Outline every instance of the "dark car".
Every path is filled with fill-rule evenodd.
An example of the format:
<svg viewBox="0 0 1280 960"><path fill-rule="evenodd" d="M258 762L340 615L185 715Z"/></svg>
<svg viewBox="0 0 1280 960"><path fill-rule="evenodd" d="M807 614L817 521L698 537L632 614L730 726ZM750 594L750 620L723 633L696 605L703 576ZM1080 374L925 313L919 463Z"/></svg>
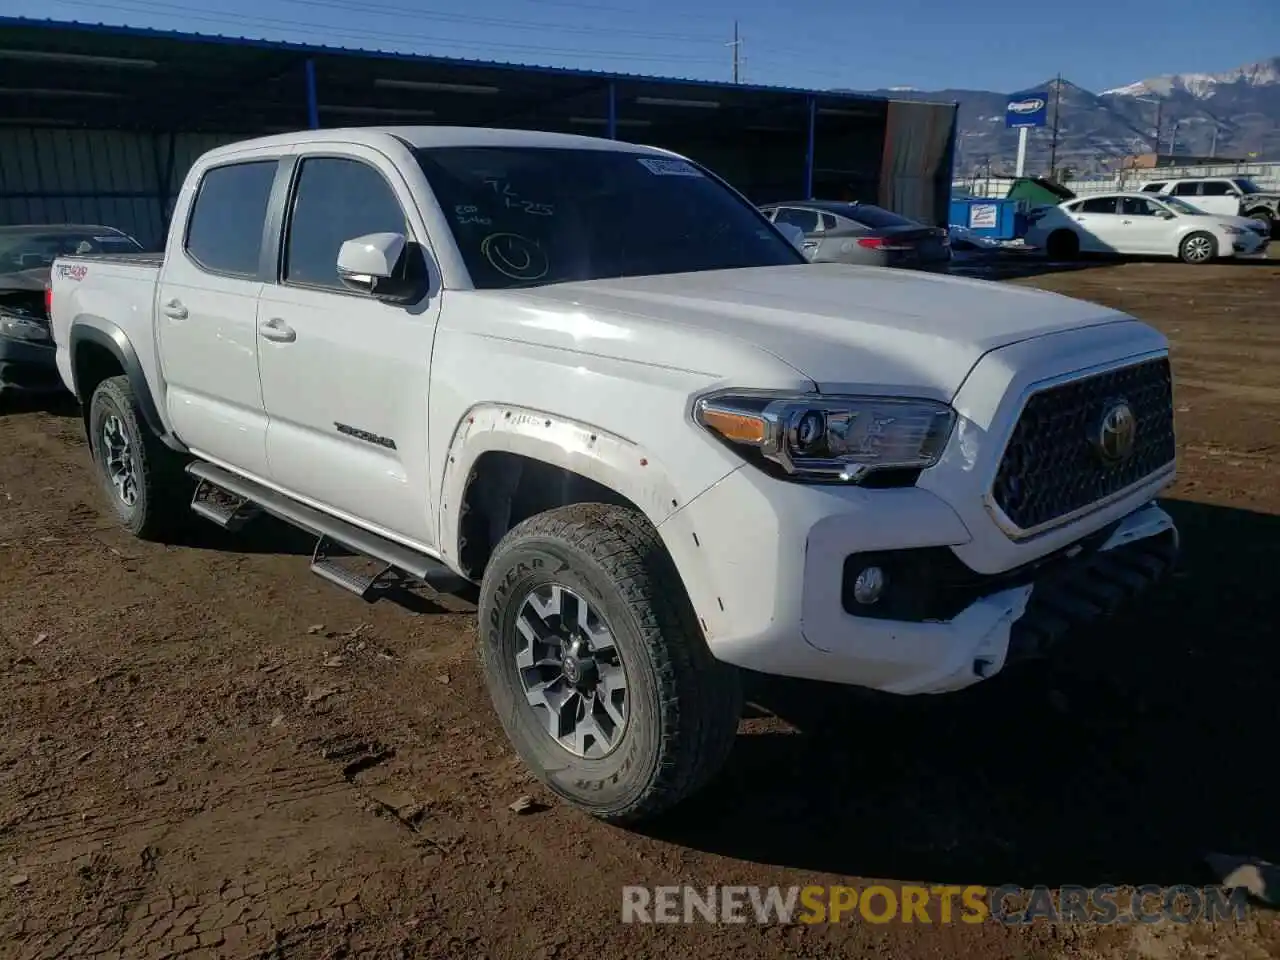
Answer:
<svg viewBox="0 0 1280 960"><path fill-rule="evenodd" d="M54 259L62 254L131 253L144 249L135 239L114 228L98 225L57 224L0 226L0 398L11 393L46 393L64 390L55 366L55 351L47 316L46 292Z"/></svg>
<svg viewBox="0 0 1280 960"><path fill-rule="evenodd" d="M901 216L883 208L865 203L829 201L798 201L763 204L760 209L774 222L789 224L805 232L804 252L812 261L936 270L947 270L951 259L949 233L946 228L935 228Z"/></svg>

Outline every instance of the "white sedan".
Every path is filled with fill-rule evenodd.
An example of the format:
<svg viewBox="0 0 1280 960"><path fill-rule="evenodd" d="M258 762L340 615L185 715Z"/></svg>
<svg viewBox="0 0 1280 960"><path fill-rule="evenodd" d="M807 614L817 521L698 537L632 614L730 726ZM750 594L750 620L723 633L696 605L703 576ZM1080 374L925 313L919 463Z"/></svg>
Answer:
<svg viewBox="0 0 1280 960"><path fill-rule="evenodd" d="M1223 257L1246 257L1264 255L1270 238L1267 225L1255 220L1204 211L1175 197L1135 193L1111 193L1074 199L1059 205L1033 209L1029 215L1031 222L1024 240L1028 245L1045 251L1051 258L1064 260L1082 252L1133 255L1171 256L1193 264L1207 263Z"/></svg>

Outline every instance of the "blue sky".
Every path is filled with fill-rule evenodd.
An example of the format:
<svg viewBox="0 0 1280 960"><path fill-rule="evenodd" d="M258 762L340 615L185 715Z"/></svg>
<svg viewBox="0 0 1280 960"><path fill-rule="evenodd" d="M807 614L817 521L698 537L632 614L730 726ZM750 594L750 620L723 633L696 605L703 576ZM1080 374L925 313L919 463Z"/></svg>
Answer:
<svg viewBox="0 0 1280 960"><path fill-rule="evenodd" d="M1096 92L1162 73L1219 71L1280 54L1280 0L1234 0L1217 5L1198 0L1072 0L1055 4L991 0L845 0L791 5L763 0L496 0L466 3L431 0L220 0L213 4L189 0L7 0L3 14L143 26L413 52L710 79L730 79L734 18L741 24L742 80L755 83L863 89L891 86L980 88L1009 92L1028 88L1057 73Z"/></svg>

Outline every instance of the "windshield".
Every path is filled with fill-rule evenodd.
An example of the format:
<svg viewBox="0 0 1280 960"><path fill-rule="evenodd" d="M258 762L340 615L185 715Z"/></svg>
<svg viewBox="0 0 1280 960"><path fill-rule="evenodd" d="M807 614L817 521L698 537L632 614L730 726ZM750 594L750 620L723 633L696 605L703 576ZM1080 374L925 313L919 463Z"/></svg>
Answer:
<svg viewBox="0 0 1280 960"><path fill-rule="evenodd" d="M1251 180L1247 178L1235 178L1232 182L1246 194L1257 194L1263 191Z"/></svg>
<svg viewBox="0 0 1280 960"><path fill-rule="evenodd" d="M143 248L129 236L104 232L52 232L44 233L24 232L7 234L0 230L0 274L10 274L50 267L57 256L114 252L137 252Z"/></svg>
<svg viewBox="0 0 1280 960"><path fill-rule="evenodd" d="M917 223L880 207L864 204L851 204L846 215L854 221L874 230L920 226Z"/></svg>
<svg viewBox="0 0 1280 960"><path fill-rule="evenodd" d="M1204 211L1178 198L1171 196L1161 196L1160 201L1175 211L1187 215L1206 215Z"/></svg>
<svg viewBox="0 0 1280 960"><path fill-rule="evenodd" d="M476 289L496 289L608 278L806 263L804 257L751 206L686 161L612 150L514 147L444 147L420 149L415 154L442 208Z"/></svg>

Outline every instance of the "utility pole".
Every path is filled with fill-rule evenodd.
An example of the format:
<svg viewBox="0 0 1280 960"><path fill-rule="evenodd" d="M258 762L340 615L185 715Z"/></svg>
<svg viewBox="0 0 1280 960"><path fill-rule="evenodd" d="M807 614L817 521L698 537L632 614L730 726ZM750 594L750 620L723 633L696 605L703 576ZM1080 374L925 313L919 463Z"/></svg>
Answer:
<svg viewBox="0 0 1280 960"><path fill-rule="evenodd" d="M737 19L734 22L734 36L733 41L728 44L732 49L733 60L732 61L732 82L737 85L740 81L740 65L741 61L740 52L742 41L739 36L739 25Z"/></svg>
<svg viewBox="0 0 1280 960"><path fill-rule="evenodd" d="M1157 99L1157 106L1155 128L1155 151L1157 163L1160 151L1162 120L1163 99Z"/></svg>
<svg viewBox="0 0 1280 960"><path fill-rule="evenodd" d="M1055 80L1055 91L1051 146L1051 154L1049 170L1050 179L1056 179L1056 154L1059 130L1059 112L1061 93L1062 80L1060 72Z"/></svg>

